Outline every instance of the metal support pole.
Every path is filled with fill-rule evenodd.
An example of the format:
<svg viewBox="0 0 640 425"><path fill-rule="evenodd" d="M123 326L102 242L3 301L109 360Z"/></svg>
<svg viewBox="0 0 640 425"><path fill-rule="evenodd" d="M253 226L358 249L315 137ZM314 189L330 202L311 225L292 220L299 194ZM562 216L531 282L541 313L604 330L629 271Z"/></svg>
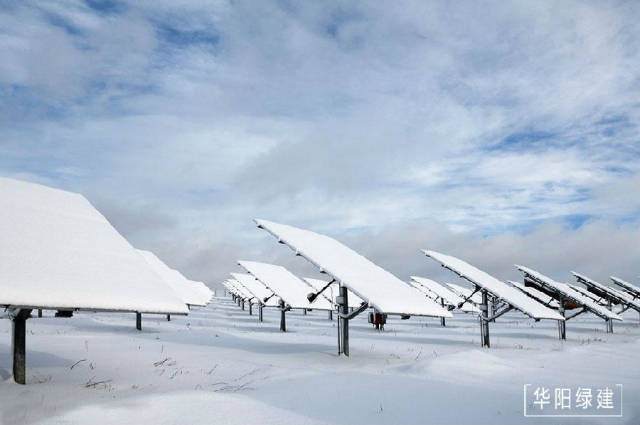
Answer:
<svg viewBox="0 0 640 425"><path fill-rule="evenodd" d="M562 340L566 340L566 321L564 320L558 320L558 325L559 339ZM558 309L558 313L564 317L565 317L564 300L563 296L558 299L559 306Z"/></svg>
<svg viewBox="0 0 640 425"><path fill-rule="evenodd" d="M251 317L252 313L252 304L250 300L249 302L249 314Z"/></svg>
<svg viewBox="0 0 640 425"><path fill-rule="evenodd" d="M441 326L445 327L446 326L445 319L444 317L441 317ZM441 298L441 305L444 309L444 300L445 299Z"/></svg>
<svg viewBox="0 0 640 425"><path fill-rule="evenodd" d="M332 310L328 310L328 320L332 321L333 319Z"/></svg>
<svg viewBox="0 0 640 425"><path fill-rule="evenodd" d="M283 300L279 300L281 301L279 302L281 315L280 320L280 331L285 332L286 332L286 317L285 304Z"/></svg>
<svg viewBox="0 0 640 425"><path fill-rule="evenodd" d="M42 318L42 309L38 309L38 318Z"/></svg>
<svg viewBox="0 0 640 425"><path fill-rule="evenodd" d="M342 352L345 356L349 356L349 321L346 319L339 316L339 320L341 323L340 330L341 348ZM339 289L340 299L339 309L339 313L345 315L349 315L348 298L348 291L346 287L341 285Z"/></svg>
<svg viewBox="0 0 640 425"><path fill-rule="evenodd" d="M491 317L495 316L497 308L497 301L495 297L491 297L491 301L490 299L491 305ZM495 319L493 319L492 322L495 322Z"/></svg>
<svg viewBox="0 0 640 425"><path fill-rule="evenodd" d="M613 333L613 320L611 319L607 319L607 333ZM612 311L612 303L610 298L609 297L607 307L609 311Z"/></svg>
<svg viewBox="0 0 640 425"><path fill-rule="evenodd" d="M30 317L31 309L23 309L18 311L16 315L12 317L12 340L13 362L13 369L14 381L19 384L26 384L26 320Z"/></svg>
<svg viewBox="0 0 640 425"><path fill-rule="evenodd" d="M169 314L166 315L167 321L171 321L171 315Z"/></svg>
<svg viewBox="0 0 640 425"><path fill-rule="evenodd" d="M243 298L241 301L241 308L244 312L245 308L245 302Z"/></svg>
<svg viewBox="0 0 640 425"><path fill-rule="evenodd" d="M140 331L141 329L142 331L141 317L142 319L141 313L137 312L136 313L136 329Z"/></svg>
<svg viewBox="0 0 640 425"><path fill-rule="evenodd" d="M264 305L260 304L258 306L258 318L259 322L263 322L263 306Z"/></svg>
<svg viewBox="0 0 640 425"><path fill-rule="evenodd" d="M303 309L303 315L307 315L307 309Z"/></svg>
<svg viewBox="0 0 640 425"><path fill-rule="evenodd" d="M340 328L341 323L340 316L339 317L340 309L339 311L340 307L339 304L337 308L338 308L337 313L338 313L337 320L337 342L338 354L339 356L342 352L341 339L341 326Z"/></svg>
<svg viewBox="0 0 640 425"><path fill-rule="evenodd" d="M481 290L482 298L482 303L480 307L482 315L480 319L481 323L481 346L489 348L490 346L489 328L488 315L488 295L486 290Z"/></svg>

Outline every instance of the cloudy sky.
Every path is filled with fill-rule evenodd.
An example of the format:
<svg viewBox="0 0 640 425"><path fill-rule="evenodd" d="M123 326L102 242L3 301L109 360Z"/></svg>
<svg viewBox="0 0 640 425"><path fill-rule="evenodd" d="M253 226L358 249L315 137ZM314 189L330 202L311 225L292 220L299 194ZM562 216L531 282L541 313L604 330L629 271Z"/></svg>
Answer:
<svg viewBox="0 0 640 425"><path fill-rule="evenodd" d="M0 1L0 174L83 193L137 247L153 250L170 265L213 286L237 268L237 258L279 262L300 273L311 274L314 269L254 225L251 218L259 217L315 230L338 238L402 278L415 274L450 280L452 276L419 253L419 248L430 248L461 257L505 280L520 278L512 263L528 265L561 280L568 280L572 268L604 281L610 273L637 282L640 268L640 5L635 1L432 2L158 1L90 1L44 2Z"/></svg>

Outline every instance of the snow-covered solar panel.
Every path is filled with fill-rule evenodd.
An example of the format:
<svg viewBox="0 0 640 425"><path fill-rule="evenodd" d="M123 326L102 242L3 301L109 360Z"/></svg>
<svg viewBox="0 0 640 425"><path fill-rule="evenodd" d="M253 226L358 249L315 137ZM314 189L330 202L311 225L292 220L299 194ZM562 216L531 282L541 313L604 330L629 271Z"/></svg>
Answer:
<svg viewBox="0 0 640 425"><path fill-rule="evenodd" d="M339 288L338 284L334 283L325 290L320 294L328 300L333 304L336 304L336 298L339 294ZM319 291L327 285L328 281L312 278L302 278L314 291ZM355 294L349 291L348 298L348 307L358 308L365 301L363 300Z"/></svg>
<svg viewBox="0 0 640 425"><path fill-rule="evenodd" d="M205 300L205 304L208 304L211 300L214 295L214 292L206 285L202 282L188 279L186 280L191 283L200 293L203 299Z"/></svg>
<svg viewBox="0 0 640 425"><path fill-rule="evenodd" d="M423 295L427 297L437 303L441 303L442 299L436 294L431 291L430 291L421 285L418 284L414 281L411 280L407 282L409 286L410 286L418 291ZM449 306L452 304L445 302L445 306Z"/></svg>
<svg viewBox="0 0 640 425"><path fill-rule="evenodd" d="M513 281L509 281L514 287L520 290L524 293L530 296L542 304L557 308L559 303L552 297L534 288L525 286L525 285L519 282Z"/></svg>
<svg viewBox="0 0 640 425"><path fill-rule="evenodd" d="M588 290L575 284L568 284L570 287L583 295L591 299L598 304L604 306L606 305L606 300L605 300L601 297L599 297L593 293L588 291Z"/></svg>
<svg viewBox="0 0 640 425"><path fill-rule="evenodd" d="M230 279L226 282L235 290L235 295L238 296L243 299L248 300L255 298L255 296L246 289L241 283L234 279Z"/></svg>
<svg viewBox="0 0 640 425"><path fill-rule="evenodd" d="M607 294L615 303L620 304L624 304L628 305L634 309L640 312L640 300L635 300L629 295L625 293L618 291L614 288L609 287L602 284L588 277L578 273L572 272L573 275L577 278L579 282L596 289Z"/></svg>
<svg viewBox="0 0 640 425"><path fill-rule="evenodd" d="M231 279L225 280L227 281L222 282L222 285L226 287L225 288L234 295L238 296L242 296L243 294L240 293Z"/></svg>
<svg viewBox="0 0 640 425"><path fill-rule="evenodd" d="M441 263L444 267L449 269L474 284L486 290L495 296L503 300L517 309L535 319L547 319L564 320L563 316L527 296L518 290L497 279L485 272L455 257L428 250L422 250L426 255Z"/></svg>
<svg viewBox="0 0 640 425"><path fill-rule="evenodd" d="M444 284L455 293L462 298L468 298L473 303L478 305L482 303L482 298L481 294L470 289L466 287L448 282Z"/></svg>
<svg viewBox="0 0 640 425"><path fill-rule="evenodd" d="M241 284L259 300L263 305L268 306L275 307L279 305L279 298L269 289L252 275L245 273L231 273L235 280ZM263 300L267 299L267 301Z"/></svg>
<svg viewBox="0 0 640 425"><path fill-rule="evenodd" d="M416 276L410 276L411 280L410 284L420 290L435 301L440 298L443 299L445 304L456 308L456 310L461 303L463 303L459 310L466 312L473 312L477 313L481 310L474 306L472 301L470 300L466 302L464 299L450 289L430 279Z"/></svg>
<svg viewBox="0 0 640 425"><path fill-rule="evenodd" d="M209 303L214 294L212 290L206 285L200 281L196 281L189 279L182 274L179 270L175 270L180 276L183 279L191 286L198 295L201 300L202 305L205 305Z"/></svg>
<svg viewBox="0 0 640 425"><path fill-rule="evenodd" d="M257 296L250 291L240 280L233 278L232 283L237 290L238 290L241 295L241 297L253 303L259 303L260 301Z"/></svg>
<svg viewBox="0 0 640 425"><path fill-rule="evenodd" d="M239 261L238 263L256 278L277 295L287 304L293 308L304 309L334 310L332 304L324 298L319 297L312 303L308 302L307 295L309 293L307 285L299 278L282 266L265 263L249 261Z"/></svg>
<svg viewBox="0 0 640 425"><path fill-rule="evenodd" d="M251 292L247 290L247 288L238 281L232 278L231 282L238 292L241 298L242 298L246 300L252 300L256 298ZM257 302L257 298L255 301Z"/></svg>
<svg viewBox="0 0 640 425"><path fill-rule="evenodd" d="M620 295L622 299L627 299L631 300L635 303L640 302L640 298L636 297L632 294L623 290L616 288L609 287L609 291L613 292L612 293ZM635 307L635 304L633 306Z"/></svg>
<svg viewBox="0 0 640 425"><path fill-rule="evenodd" d="M189 281L176 270L172 269L168 266L153 253L149 251L141 250L137 250L140 254L155 273L162 278L165 283L170 286L187 305L200 306L205 306L208 300L203 295L193 282Z"/></svg>
<svg viewBox="0 0 640 425"><path fill-rule="evenodd" d="M230 284L228 280L222 282L221 283L225 288L227 291L234 295L237 295L237 292L235 288Z"/></svg>
<svg viewBox="0 0 640 425"><path fill-rule="evenodd" d="M575 290L565 283L558 282L536 271L520 265L516 265L516 268L523 272L527 276L531 277L535 281L551 288L565 297L583 306L588 310L605 319L623 320L620 316L608 310L604 307L598 304L592 299Z"/></svg>
<svg viewBox="0 0 640 425"><path fill-rule="evenodd" d="M635 298L639 298L640 296L640 287L638 287L622 279L618 278L614 276L610 276L610 279L616 284L621 287L628 293Z"/></svg>
<svg viewBox="0 0 640 425"><path fill-rule="evenodd" d="M7 178L0 178L0 197L4 206L0 209L0 306L53 309L74 309L152 313L186 314L188 310L181 298L151 269L140 255L82 195Z"/></svg>
<svg viewBox="0 0 640 425"><path fill-rule="evenodd" d="M401 280L341 243L334 239L317 233L295 227L257 219L257 225L272 234L281 242L292 248L298 255L302 256L317 266L320 270L333 278L382 313L408 315L439 317L452 317L451 313L434 302L425 298L415 297L415 290L407 285Z"/></svg>

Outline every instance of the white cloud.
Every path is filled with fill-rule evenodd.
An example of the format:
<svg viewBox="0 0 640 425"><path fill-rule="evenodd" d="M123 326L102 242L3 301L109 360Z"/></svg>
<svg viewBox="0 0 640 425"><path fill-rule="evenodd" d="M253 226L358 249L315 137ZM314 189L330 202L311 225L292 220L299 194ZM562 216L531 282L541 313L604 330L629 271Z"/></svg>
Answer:
<svg viewBox="0 0 640 425"><path fill-rule="evenodd" d="M445 250L457 251L457 241L481 251L489 243L491 257L464 250L460 253L504 274L494 263L503 251L528 259L533 245L548 243L548 257L531 257L542 268L558 271L566 249L575 250L578 245L598 246L601 239L628 245L627 235L637 234L640 199L638 126L640 9L635 3L548 2L493 4L406 1L394 6L364 2L350 4L234 2L138 2L125 4L114 12L97 12L78 0L33 6L16 3L0 13L0 117L0 172L84 192L137 245L160 252L168 262L212 283L224 276L237 258L282 258L251 224L251 217L262 216L349 237L358 246L371 251L376 258L402 274L418 267L413 261L394 259L404 240L414 239L412 250L432 237L420 228L433 229ZM562 227L563 218L577 215L595 218L579 229ZM629 270L627 255L614 250L607 259L614 269ZM367 237L388 228L387 244Z"/></svg>

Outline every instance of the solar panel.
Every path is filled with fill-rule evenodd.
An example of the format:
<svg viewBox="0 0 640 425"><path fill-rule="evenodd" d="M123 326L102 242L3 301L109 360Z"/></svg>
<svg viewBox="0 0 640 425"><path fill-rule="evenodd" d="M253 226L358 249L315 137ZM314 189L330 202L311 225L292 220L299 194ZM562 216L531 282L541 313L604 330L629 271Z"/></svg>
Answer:
<svg viewBox="0 0 640 425"><path fill-rule="evenodd" d="M237 281L232 279L230 283L236 291L236 295L242 299L249 301L255 297L250 293Z"/></svg>
<svg viewBox="0 0 640 425"><path fill-rule="evenodd" d="M482 298L480 293L472 291L472 290L466 287L448 282L444 284L455 293L462 298L469 298L470 302L474 304L482 304Z"/></svg>
<svg viewBox="0 0 640 425"><path fill-rule="evenodd" d="M146 313L186 314L188 310L181 298L151 269L139 254L82 195L7 178L0 178L0 198L4 204L0 211L0 306L22 308L65 309L80 309L98 311L124 311Z"/></svg>
<svg viewBox="0 0 640 425"><path fill-rule="evenodd" d="M254 298L254 296L250 293L243 287L242 287L238 281L232 279L228 279L230 280L225 281L226 286L229 288L232 293L241 298L247 300Z"/></svg>
<svg viewBox="0 0 640 425"><path fill-rule="evenodd" d="M205 304L208 304L211 300L214 295L214 292L206 285L202 282L188 279L186 280L191 283L201 294L201 295L205 301Z"/></svg>
<svg viewBox="0 0 640 425"><path fill-rule="evenodd" d="M455 257L428 250L422 250L425 254L472 283L484 289L531 317L537 319L544 319L565 320L561 315L528 297L518 290L509 286L483 271Z"/></svg>
<svg viewBox="0 0 640 425"><path fill-rule="evenodd" d="M525 286L525 285L519 282L513 281L509 281L514 287L541 303L548 306L557 308L558 302L552 297L534 288Z"/></svg>
<svg viewBox="0 0 640 425"><path fill-rule="evenodd" d="M137 250L155 273L162 278L165 283L170 286L186 305L205 306L208 301L197 287L176 270L170 268L152 252L143 250Z"/></svg>
<svg viewBox="0 0 640 425"><path fill-rule="evenodd" d="M253 276L251 274L243 273L231 273L235 280L241 284L259 300L264 306L277 307L279 298L269 289ZM267 301L263 300L267 299Z"/></svg>
<svg viewBox="0 0 640 425"><path fill-rule="evenodd" d="M324 298L318 297L314 303L310 303L307 298L308 291L307 286L303 281L288 270L282 266L258 262L248 261L239 261L238 264L240 265L277 295L287 304L292 308L305 309L334 310L332 304Z"/></svg>
<svg viewBox="0 0 640 425"><path fill-rule="evenodd" d="M229 280L221 282L221 283L225 288L227 291L234 295L237 295L237 292L235 288L230 284L229 283L228 281Z"/></svg>
<svg viewBox="0 0 640 425"><path fill-rule="evenodd" d="M241 298L245 299L246 300L253 300L255 297L242 283L234 279L230 280L234 286L238 291L240 294ZM257 298L255 301L258 302Z"/></svg>
<svg viewBox="0 0 640 425"><path fill-rule="evenodd" d="M516 265L515 267L537 282L554 291L561 294L565 297L583 306L590 311L599 316L605 319L622 320L621 317L598 304L590 298L575 290L565 283L558 282L536 271L520 265Z"/></svg>
<svg viewBox="0 0 640 425"><path fill-rule="evenodd" d="M334 283L320 294L332 303L332 304L336 304L336 298L339 293L338 288L338 284ZM301 278L315 291L319 291L327 285L328 281L323 280L319 279L309 278ZM355 308L360 306L365 301L356 295L349 291L348 300L348 306Z"/></svg>
<svg viewBox="0 0 640 425"><path fill-rule="evenodd" d="M208 304L215 293L206 285L202 282L189 279L182 274L179 270L175 270L180 276L182 278L198 293L202 303L204 305Z"/></svg>
<svg viewBox="0 0 640 425"><path fill-rule="evenodd" d="M473 312L478 313L479 309L475 307L471 301L465 302L464 299L451 290L440 284L430 279L416 276L411 276L411 284L415 287L420 290L435 301L442 299L446 305L452 306L456 308L462 303L463 303L459 310L466 312Z"/></svg>
<svg viewBox="0 0 640 425"><path fill-rule="evenodd" d="M432 301L425 298L416 297L414 289L410 288L401 280L344 245L332 238L309 231L290 226L263 220L255 219L257 225L272 234L281 242L288 245L299 255L305 258L318 267L323 272L330 276L382 313L391 314L442 317L452 317L451 313Z"/></svg>
<svg viewBox="0 0 640 425"><path fill-rule="evenodd" d="M579 273L573 272L571 273L577 278L579 282L585 284L590 289L594 291L603 293L614 302L618 304L624 304L640 312L640 300L635 300L629 295L604 285Z"/></svg>
<svg viewBox="0 0 640 425"><path fill-rule="evenodd" d="M640 287L638 287L626 281L621 279L614 276L610 276L610 279L616 284L624 289L624 290L635 298L636 298L640 297Z"/></svg>
<svg viewBox="0 0 640 425"><path fill-rule="evenodd" d="M583 295L591 299L598 304L601 305L605 306L606 304L606 300L605 300L601 297L596 296L594 293L590 292L586 289L577 285L573 284L568 284L570 287Z"/></svg>

